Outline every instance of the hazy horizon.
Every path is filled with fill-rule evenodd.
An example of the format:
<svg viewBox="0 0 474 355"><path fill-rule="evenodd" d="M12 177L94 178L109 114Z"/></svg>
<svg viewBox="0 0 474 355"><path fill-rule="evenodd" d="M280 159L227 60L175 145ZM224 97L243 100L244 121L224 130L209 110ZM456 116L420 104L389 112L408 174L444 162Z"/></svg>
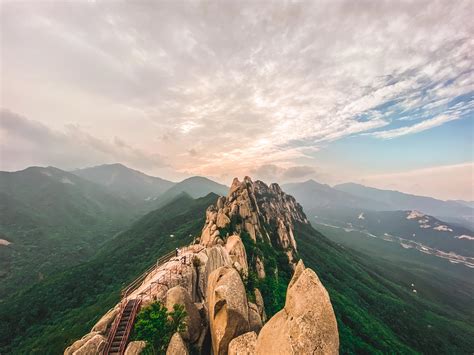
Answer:
<svg viewBox="0 0 474 355"><path fill-rule="evenodd" d="M316 183L325 184L331 187L333 187L339 184L352 183L363 185L368 187L377 188L376 186L366 185L348 180L335 184L328 184L311 177L306 179L286 181L287 180L279 181L271 178L265 179L255 178L252 176L248 176L254 180L260 180L267 184L276 183L283 185L293 183L302 183L310 181L315 181ZM184 180L195 177L204 177L224 185L230 187L234 178L237 178L242 181L247 175L237 175L225 181L216 179L212 177L200 175L189 175L189 176L176 180L172 180L164 179L174 183L178 183ZM74 171L79 170L99 167L103 166L120 165L124 166L126 168L134 170L151 177L164 178L155 174L149 174L145 173L139 169L134 169L127 166L124 163L116 162L114 163L108 163L72 169L61 169L62 170L74 173ZM429 197L446 201L455 201L474 202L474 200L464 199L444 199L440 197L425 195L419 193L387 188L380 188L378 189L396 191L413 195ZM33 167L46 168L51 167L60 169L60 168L53 166L48 166L32 165L18 170L2 171L5 172L19 172L27 169Z"/></svg>
<svg viewBox="0 0 474 355"><path fill-rule="evenodd" d="M474 200L473 114L474 110L474 26L470 18L474 10L473 1L362 2L336 1L262 3L234 2L145 2L141 3L88 1L66 2L17 2L0 0L1 35L0 142L0 170L21 170L32 165L57 167L66 170L118 162L147 174L175 181L198 174L227 185L234 176L286 183L311 179L331 185L348 182L448 200Z"/></svg>

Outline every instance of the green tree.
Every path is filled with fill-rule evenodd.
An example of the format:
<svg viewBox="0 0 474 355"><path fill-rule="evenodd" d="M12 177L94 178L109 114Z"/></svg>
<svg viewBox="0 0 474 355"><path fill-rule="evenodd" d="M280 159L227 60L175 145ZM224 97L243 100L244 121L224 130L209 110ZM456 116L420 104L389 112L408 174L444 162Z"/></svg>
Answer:
<svg viewBox="0 0 474 355"><path fill-rule="evenodd" d="M187 315L183 305L175 304L172 311L169 313L162 303L158 301L142 309L137 316L137 319L134 328L134 334L133 338L136 340L143 340L147 342L147 352L154 354L165 354L168 345L172 336L175 332L182 332L186 330L186 324L184 320Z"/></svg>

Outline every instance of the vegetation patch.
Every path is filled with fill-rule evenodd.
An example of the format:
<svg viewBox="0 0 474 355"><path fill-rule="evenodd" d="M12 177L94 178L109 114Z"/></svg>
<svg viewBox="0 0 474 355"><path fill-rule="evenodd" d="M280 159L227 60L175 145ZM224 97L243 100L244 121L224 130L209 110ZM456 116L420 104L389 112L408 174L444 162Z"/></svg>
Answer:
<svg viewBox="0 0 474 355"><path fill-rule="evenodd" d="M289 265L288 259L284 251L265 242L260 240L255 243L247 232L242 231L240 236L246 250L249 267L249 272L247 276L243 278L249 300L255 300L255 295L254 291L256 287L261 291L265 306L266 313L270 317L283 308L286 298L287 287L292 275L292 271ZM257 256L263 263L266 277L262 279L257 278L257 272L255 268Z"/></svg>
<svg viewBox="0 0 474 355"><path fill-rule="evenodd" d="M183 305L175 304L172 311L168 312L166 308L162 303L158 301L142 309L137 316L132 336L132 340L139 340L146 341L147 345L145 353L157 354L161 355L166 353L167 348L172 336L176 332L182 332L186 330L186 324L184 319L187 315Z"/></svg>

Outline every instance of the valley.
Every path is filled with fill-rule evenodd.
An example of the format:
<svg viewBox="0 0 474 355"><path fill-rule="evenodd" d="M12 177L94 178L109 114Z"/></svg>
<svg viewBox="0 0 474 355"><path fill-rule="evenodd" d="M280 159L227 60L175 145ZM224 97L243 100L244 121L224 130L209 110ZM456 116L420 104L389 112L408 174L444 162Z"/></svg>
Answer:
<svg viewBox="0 0 474 355"><path fill-rule="evenodd" d="M336 221L315 216L312 220L315 226L319 228L328 228L337 230L338 232L330 234L342 235L342 240L352 237L353 234L370 238L377 238L384 241L396 244L405 249L414 249L422 253L445 259L454 264L461 264L470 268L474 268L474 258L460 255L453 252L447 252L430 247L419 242L386 233L382 235L375 235L365 229L358 229L352 225L346 226L339 226L328 223L338 224L341 221ZM364 245L364 240L358 242Z"/></svg>

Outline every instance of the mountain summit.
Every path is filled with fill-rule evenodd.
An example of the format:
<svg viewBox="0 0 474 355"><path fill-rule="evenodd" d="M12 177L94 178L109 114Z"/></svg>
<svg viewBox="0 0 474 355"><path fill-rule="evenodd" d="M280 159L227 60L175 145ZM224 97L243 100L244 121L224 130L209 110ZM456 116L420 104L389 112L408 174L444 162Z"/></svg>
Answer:
<svg viewBox="0 0 474 355"><path fill-rule="evenodd" d="M274 183L268 186L261 181L252 182L251 177L245 177L241 183L236 177L232 183L228 197L220 197L215 205L209 207L206 213L206 223L201 234L201 243L207 246L219 242L221 237L226 237L233 232L240 233L246 231L254 242L264 241L285 251L288 256L290 262L295 264L297 248L293 232L293 225L295 221L308 223L302 208L293 197L284 193L278 184Z"/></svg>
<svg viewBox="0 0 474 355"><path fill-rule="evenodd" d="M74 343L64 351L66 355L84 353L93 354L140 353L147 347L168 354L188 354L188 348L192 348L196 353L221 355L234 354L244 354L303 353L337 354L339 349L339 333L334 311L327 291L313 270L306 268L302 260L298 260L294 229L295 224L310 226L302 209L293 197L285 194L277 184L267 185L260 181L253 182L250 177L245 177L242 182L235 177L227 197L219 197L214 205L209 206L206 211L206 220L200 236L196 238L194 243L160 258L154 265L122 291L122 300L99 320L90 333ZM172 314L180 304L185 312L185 328L174 333L160 333L158 342L142 338L136 339L149 341L128 341L135 318L139 319L136 326L143 326L143 316L162 304Z"/></svg>

